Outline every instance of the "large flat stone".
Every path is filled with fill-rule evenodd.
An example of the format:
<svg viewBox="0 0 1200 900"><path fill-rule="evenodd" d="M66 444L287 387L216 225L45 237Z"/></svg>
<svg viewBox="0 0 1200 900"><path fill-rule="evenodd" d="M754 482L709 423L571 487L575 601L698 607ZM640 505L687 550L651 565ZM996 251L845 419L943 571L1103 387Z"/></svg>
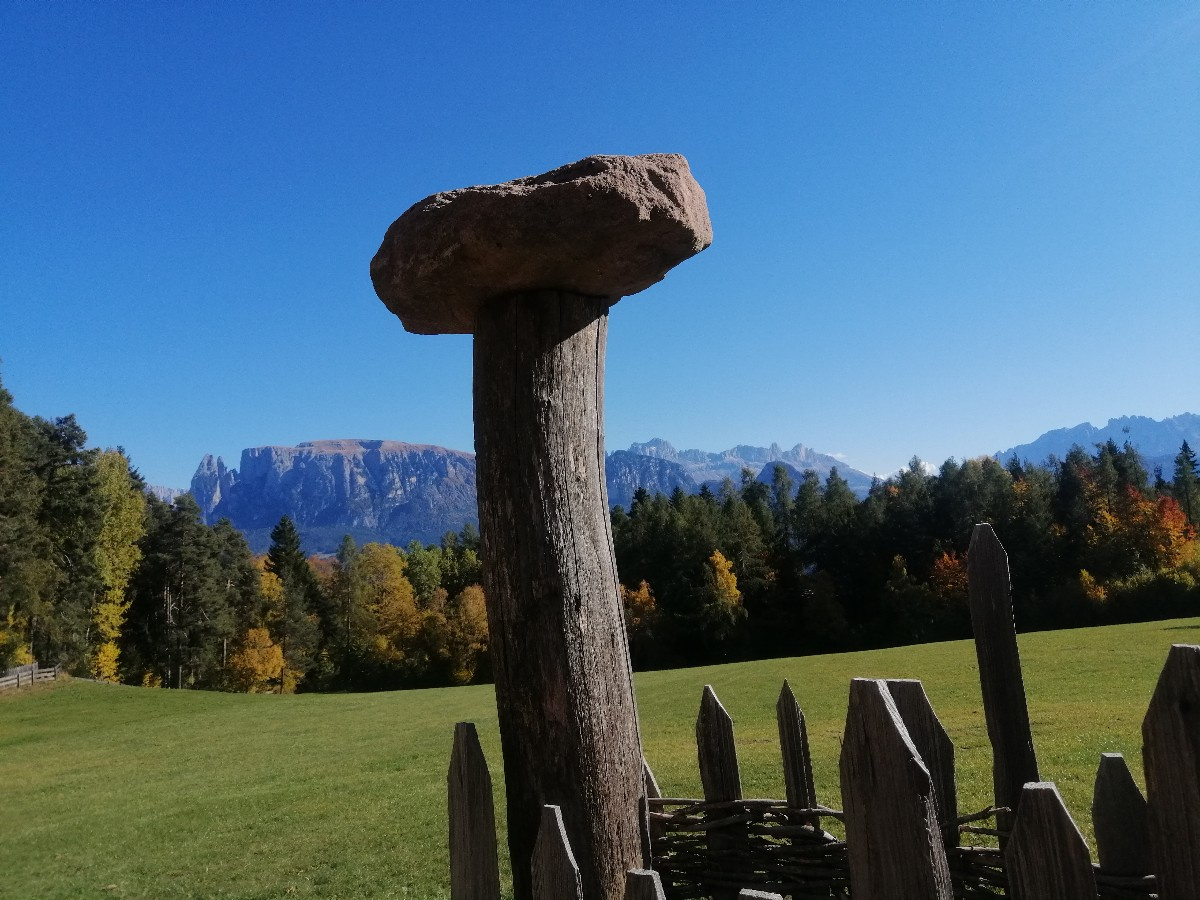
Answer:
<svg viewBox="0 0 1200 900"><path fill-rule="evenodd" d="M488 298L535 290L556 290L609 298L614 302L660 281L671 268L710 245L712 236L704 192L692 176L686 159L677 153L636 156L592 156L543 174L496 185L471 187L435 194L415 204L390 226L370 268L375 291L410 333L473 333L477 310Z"/></svg>

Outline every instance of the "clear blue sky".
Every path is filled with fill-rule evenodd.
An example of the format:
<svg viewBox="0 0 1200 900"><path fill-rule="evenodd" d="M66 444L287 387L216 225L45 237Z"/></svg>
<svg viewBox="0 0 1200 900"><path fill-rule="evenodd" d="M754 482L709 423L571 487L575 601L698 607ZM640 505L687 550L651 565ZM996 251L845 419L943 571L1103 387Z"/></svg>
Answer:
<svg viewBox="0 0 1200 900"><path fill-rule="evenodd" d="M0 378L28 414L77 415L96 446L124 445L149 482L184 487L206 451L234 460L242 447L344 437L383 438L472 449L470 337L408 335L373 294L367 267L388 224L414 202L439 190L530 175L593 153L683 152L708 195L716 242L654 287L615 306L610 326L606 422L609 450L660 435L681 448L801 442L870 472L888 473L916 454L935 462L1000 450L1058 427L1130 413L1161 417L1200 409L1200 9L1193 3L340 3L10 3L0 5Z"/></svg>

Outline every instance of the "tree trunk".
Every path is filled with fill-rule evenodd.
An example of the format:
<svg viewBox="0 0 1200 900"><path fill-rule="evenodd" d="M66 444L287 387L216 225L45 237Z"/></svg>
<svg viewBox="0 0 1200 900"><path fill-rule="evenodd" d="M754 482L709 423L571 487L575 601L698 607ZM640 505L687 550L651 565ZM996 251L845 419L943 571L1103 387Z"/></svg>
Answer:
<svg viewBox="0 0 1200 900"><path fill-rule="evenodd" d="M586 900L622 900L626 870L642 866L637 814L642 790L642 755L604 478L603 385L608 299L545 291L498 298L483 306L476 323L474 350L474 401L480 522L490 636L506 781L509 837L515 898L525 900L532 896L530 864L544 804L560 805L571 846L578 862Z"/></svg>

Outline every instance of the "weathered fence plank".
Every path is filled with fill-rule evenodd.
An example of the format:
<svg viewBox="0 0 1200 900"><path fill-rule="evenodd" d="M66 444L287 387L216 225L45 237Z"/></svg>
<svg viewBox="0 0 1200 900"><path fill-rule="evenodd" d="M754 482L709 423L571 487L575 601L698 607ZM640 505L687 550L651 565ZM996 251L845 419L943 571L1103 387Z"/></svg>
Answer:
<svg viewBox="0 0 1200 900"><path fill-rule="evenodd" d="M717 697L711 685L705 685L696 726L697 746L700 776L706 801L722 801L742 799L742 792L732 719Z"/></svg>
<svg viewBox="0 0 1200 900"><path fill-rule="evenodd" d="M805 718L787 680L785 679L776 706L777 722L780 744L787 802L789 806L804 809L816 808L817 804ZM801 816L794 819L793 824L820 827L819 816Z"/></svg>
<svg viewBox="0 0 1200 900"><path fill-rule="evenodd" d="M953 895L933 783L930 774L908 734L885 681L855 678L851 683L849 708L840 764L851 886L853 896L881 900L949 900Z"/></svg>
<svg viewBox="0 0 1200 900"><path fill-rule="evenodd" d="M456 723L448 777L449 843L452 900L500 900L500 891L497 842L491 777L473 723Z"/></svg>
<svg viewBox="0 0 1200 900"><path fill-rule="evenodd" d="M947 847L958 846L958 815L954 752L954 745L937 716L920 681L909 679L888 679L887 685L909 736L929 772L935 793L943 839Z"/></svg>
<svg viewBox="0 0 1200 900"><path fill-rule="evenodd" d="M1067 810L1055 785L1050 782L1029 783L1024 787L1013 826L1004 854L1009 884L1009 893L1013 900L1096 900L1097 888L1086 841Z"/></svg>
<svg viewBox="0 0 1200 900"><path fill-rule="evenodd" d="M1015 811L1025 783L1040 781L1030 724L1016 637L1007 554L989 524L977 524L973 530L967 560L970 612L977 655L987 729L993 752L993 777L996 805ZM1002 831L1011 829L1012 813L999 813L997 819Z"/></svg>
<svg viewBox="0 0 1200 900"><path fill-rule="evenodd" d="M1095 782L1092 809L1092 815L1099 865L1107 874L1139 876L1152 873L1147 802L1135 783L1122 754L1102 752Z"/></svg>
<svg viewBox="0 0 1200 900"><path fill-rule="evenodd" d="M624 900L665 900L665 895L658 873L651 870L644 870L634 869L628 871L626 877L626 888Z"/></svg>
<svg viewBox="0 0 1200 900"><path fill-rule="evenodd" d="M1161 900L1200 900L1200 645L1174 645L1169 652L1143 723L1143 756L1146 780L1152 855Z"/></svg>
<svg viewBox="0 0 1200 900"><path fill-rule="evenodd" d="M564 825L560 806L545 804L535 843L531 866L532 872L533 900L582 900L583 895L579 869L571 849Z"/></svg>
<svg viewBox="0 0 1200 900"><path fill-rule="evenodd" d="M717 697L711 685L706 685L703 692L696 728L699 771L706 801L715 802L743 799L732 719ZM734 826L711 830L708 835L708 848L713 857L712 868L735 878L739 869L725 858L727 851L737 851L746 844L745 829ZM736 897L736 889L714 888L713 896L717 898Z"/></svg>

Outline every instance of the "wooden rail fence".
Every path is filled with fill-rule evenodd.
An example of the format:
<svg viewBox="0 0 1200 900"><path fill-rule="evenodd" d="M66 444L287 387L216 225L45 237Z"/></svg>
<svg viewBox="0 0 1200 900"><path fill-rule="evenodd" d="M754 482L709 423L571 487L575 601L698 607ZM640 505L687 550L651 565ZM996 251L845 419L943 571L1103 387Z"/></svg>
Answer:
<svg viewBox="0 0 1200 900"><path fill-rule="evenodd" d="M1054 784L1040 779L1029 724L1012 615L1007 557L989 525L975 527L968 558L971 607L988 732L993 750L994 804L964 816L957 809L953 746L918 680L853 679L840 760L842 811L824 806L816 798L804 716L787 681L776 706L786 797L782 800L743 798L732 720L710 685L703 690L696 729L702 798L663 798L648 765L641 808L645 868L628 871L624 900L782 900L944 900L995 897L1038 900L1200 900L1200 645L1171 647L1143 723L1143 753L1147 790L1143 797L1120 754L1100 754L1092 810L1098 853L1095 861ZM500 895L491 780L473 725L462 722L456 727L449 781L451 900L492 900ZM582 886L559 807L545 806L532 862L533 900L583 900ZM825 831L823 821L844 837Z"/></svg>
<svg viewBox="0 0 1200 900"><path fill-rule="evenodd" d="M8 669L0 677L0 690L4 690L9 688L32 687L35 683L43 681L56 680L60 674L61 666L56 666L49 668L40 668L36 661L28 665Z"/></svg>

